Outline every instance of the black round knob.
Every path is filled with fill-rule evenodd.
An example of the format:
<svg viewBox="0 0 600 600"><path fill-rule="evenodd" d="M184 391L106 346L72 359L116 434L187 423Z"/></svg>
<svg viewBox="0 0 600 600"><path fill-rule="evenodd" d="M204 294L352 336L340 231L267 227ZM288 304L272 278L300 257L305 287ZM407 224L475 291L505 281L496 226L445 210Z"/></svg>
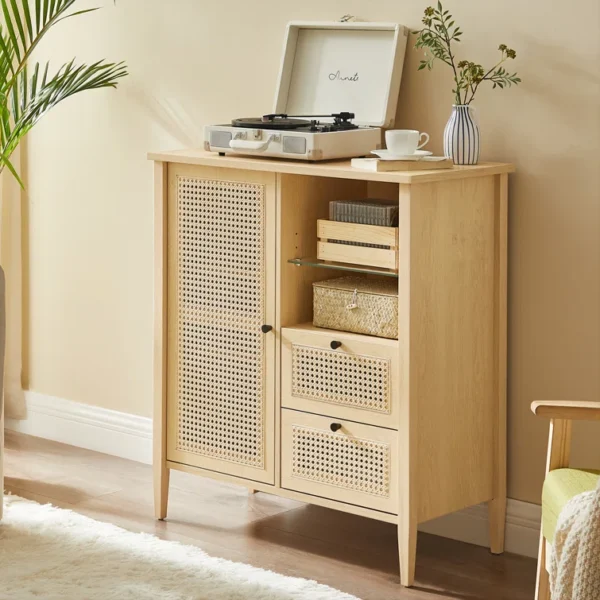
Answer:
<svg viewBox="0 0 600 600"><path fill-rule="evenodd" d="M342 424L338 423L331 423L330 428L332 432L336 432L342 428Z"/></svg>
<svg viewBox="0 0 600 600"><path fill-rule="evenodd" d="M331 349L335 350L342 346L342 342L338 341L331 341L330 345Z"/></svg>
<svg viewBox="0 0 600 600"><path fill-rule="evenodd" d="M261 328L262 332L266 334L266 333L270 332L273 328L272 326L268 325L264 324L266 325L262 325Z"/></svg>

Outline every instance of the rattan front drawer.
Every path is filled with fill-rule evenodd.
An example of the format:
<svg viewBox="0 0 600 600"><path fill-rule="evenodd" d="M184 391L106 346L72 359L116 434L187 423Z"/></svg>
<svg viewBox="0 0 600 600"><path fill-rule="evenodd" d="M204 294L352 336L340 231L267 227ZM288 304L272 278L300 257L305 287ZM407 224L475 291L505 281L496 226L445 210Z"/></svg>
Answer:
<svg viewBox="0 0 600 600"><path fill-rule="evenodd" d="M346 334L306 326L294 328L283 328L282 333L282 405L289 408L396 429L398 425L399 386L398 382L399 376L398 351L397 342L353 334Z"/></svg>
<svg viewBox="0 0 600 600"><path fill-rule="evenodd" d="M397 431L290 410L282 409L282 433L281 484L283 488L382 511L397 514L398 500Z"/></svg>

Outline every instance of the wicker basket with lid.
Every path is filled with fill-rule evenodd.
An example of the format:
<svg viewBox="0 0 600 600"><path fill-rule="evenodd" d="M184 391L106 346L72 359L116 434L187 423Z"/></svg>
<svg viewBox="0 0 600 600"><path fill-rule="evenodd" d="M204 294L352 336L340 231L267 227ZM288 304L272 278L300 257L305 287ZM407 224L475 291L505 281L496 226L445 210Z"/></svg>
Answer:
<svg viewBox="0 0 600 600"><path fill-rule="evenodd" d="M394 339L398 339L398 279L387 277L374 277L347 276L313 283L313 322L315 326Z"/></svg>

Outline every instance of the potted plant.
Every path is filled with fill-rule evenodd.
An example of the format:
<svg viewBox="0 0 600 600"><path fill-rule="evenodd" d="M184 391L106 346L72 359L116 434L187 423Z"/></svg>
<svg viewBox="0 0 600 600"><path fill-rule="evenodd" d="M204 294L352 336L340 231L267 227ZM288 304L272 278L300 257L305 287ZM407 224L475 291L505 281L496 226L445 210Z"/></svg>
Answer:
<svg viewBox="0 0 600 600"><path fill-rule="evenodd" d="M0 174L6 166L22 187L23 183L10 159L18 144L40 119L55 106L72 95L89 90L116 86L119 79L127 75L124 63L111 63L101 60L89 65L72 60L56 69L47 63L32 62L32 54L41 40L52 28L63 20L96 10L96 8L75 10L76 0L0 0L1 15L0 20ZM4 273L0 267L0 368L3 368L4 352L4 329L1 322L4 318ZM0 492L2 492L3 426L3 400L2 377L0 377ZM2 500L0 496L0 520L2 517Z"/></svg>
<svg viewBox="0 0 600 600"><path fill-rule="evenodd" d="M465 60L457 61L454 46L461 41L462 32L455 22L453 16L438 1L437 8L429 7L425 9L422 21L425 27L412 33L418 36L414 47L425 49L425 58L420 61L419 70L427 69L431 70L436 60L447 64L453 71L454 85L453 92L455 101L452 112L444 131L444 151L446 156L453 158L454 163L460 165L477 164L480 150L480 133L475 111L471 105L481 84L485 82L491 83L493 88L505 88L521 82L517 74L508 72L503 65L506 61L516 58L516 52L502 43L498 48L501 54L499 61L489 69L485 69L481 64Z"/></svg>
<svg viewBox="0 0 600 600"><path fill-rule="evenodd" d="M0 30L0 173L6 166L23 187L24 185L9 159L20 141L49 110L70 96L84 91L107 87L116 87L118 79L128 75L124 63L109 63L101 60L89 65L76 63L75 59L54 70L49 63L31 62L32 53L42 39L52 28L63 20L97 10L96 8L73 10L77 0L0 0L2 15Z"/></svg>

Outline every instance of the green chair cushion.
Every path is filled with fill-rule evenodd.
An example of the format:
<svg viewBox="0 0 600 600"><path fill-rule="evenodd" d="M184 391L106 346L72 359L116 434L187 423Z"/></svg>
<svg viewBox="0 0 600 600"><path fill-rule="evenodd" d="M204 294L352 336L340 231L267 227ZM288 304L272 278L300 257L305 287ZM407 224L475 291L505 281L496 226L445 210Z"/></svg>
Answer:
<svg viewBox="0 0 600 600"><path fill-rule="evenodd" d="M548 473L543 486L542 499L542 525L544 536L549 542L553 544L558 519L560 512L570 499L581 493L595 489L600 478L600 471L564 468L555 470Z"/></svg>

